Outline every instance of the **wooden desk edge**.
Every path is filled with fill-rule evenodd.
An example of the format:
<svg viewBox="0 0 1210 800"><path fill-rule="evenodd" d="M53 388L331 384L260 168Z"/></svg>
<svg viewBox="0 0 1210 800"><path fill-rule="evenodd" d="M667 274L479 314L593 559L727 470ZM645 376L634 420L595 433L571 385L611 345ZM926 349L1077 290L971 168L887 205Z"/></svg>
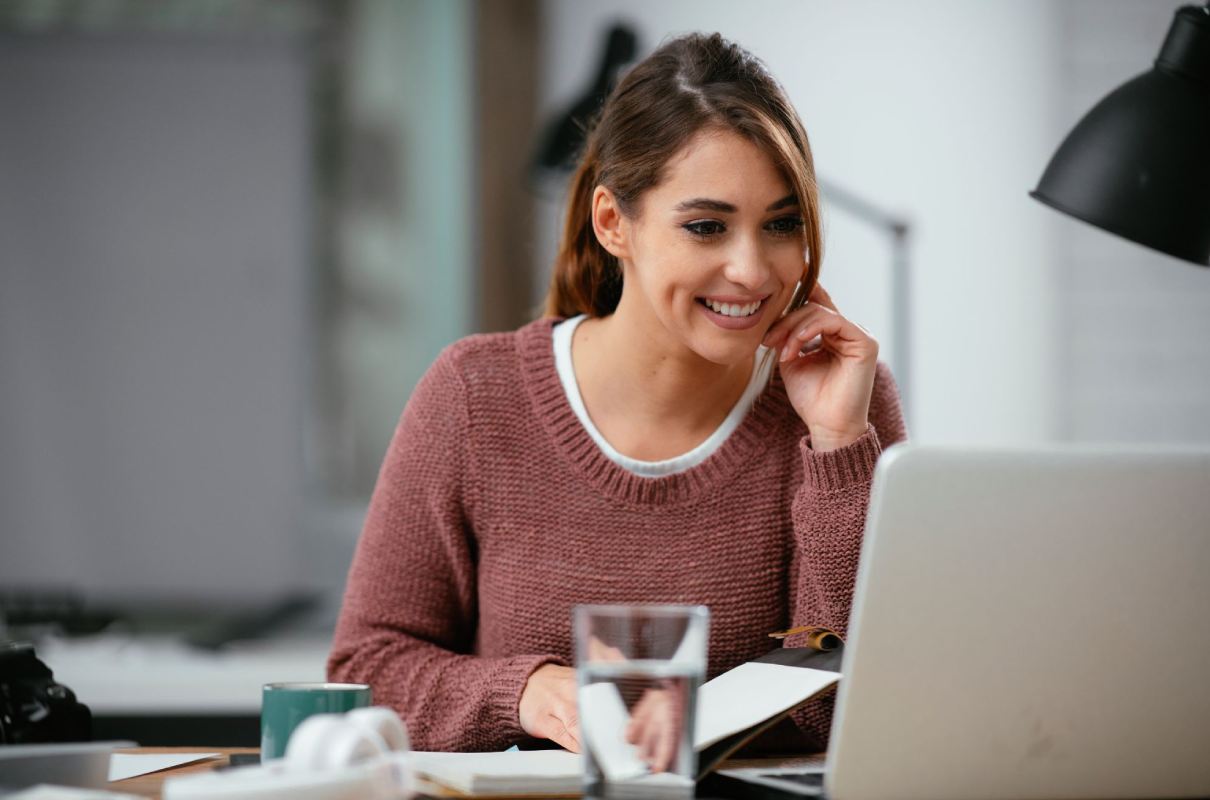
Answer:
<svg viewBox="0 0 1210 800"><path fill-rule="evenodd" d="M234 754L257 753L260 749L253 747L234 748L204 747L140 747L119 749L114 752L143 755L158 754L213 752L219 754L219 758L212 758L111 783L107 786L109 791L143 796L160 800L163 782L169 777L208 772L218 767L229 764L229 757Z"/></svg>
<svg viewBox="0 0 1210 800"><path fill-rule="evenodd" d="M231 755L257 753L260 749L253 747L234 748L182 747L140 747L119 749L116 753L145 754L160 754L210 752L219 753L218 757L110 783L108 787L110 791L143 796L160 800L164 781L170 777L207 772L229 764ZM772 758L727 760L718 769L749 767L764 767L791 766L818 758L818 754L811 756L792 756ZM422 797L466 797L443 789L439 785L421 780ZM543 796L553 800L555 796ZM509 800L502 797L496 800Z"/></svg>

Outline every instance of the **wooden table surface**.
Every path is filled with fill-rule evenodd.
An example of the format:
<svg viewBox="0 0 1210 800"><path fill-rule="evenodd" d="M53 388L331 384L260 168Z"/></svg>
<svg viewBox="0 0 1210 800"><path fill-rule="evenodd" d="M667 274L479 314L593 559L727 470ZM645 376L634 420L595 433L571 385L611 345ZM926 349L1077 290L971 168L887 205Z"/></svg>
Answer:
<svg viewBox="0 0 1210 800"><path fill-rule="evenodd" d="M208 772L229 764L229 756L233 754L257 753L259 748L160 747L138 747L140 748L119 749L114 752L135 754L216 752L220 754L220 758L214 758L110 783L107 787L109 791L123 793L160 800L164 781L170 777ZM447 790L440 786L421 780L420 785L420 797L430 798L459 797L457 793Z"/></svg>
<svg viewBox="0 0 1210 800"><path fill-rule="evenodd" d="M138 754L220 752L220 757L110 783L108 787L109 791L131 794L160 800L163 782L166 778L195 773L208 772L220 766L228 765L231 754L254 753L258 752L258 748L159 747L138 747L140 748L120 749L114 752Z"/></svg>
<svg viewBox="0 0 1210 800"><path fill-rule="evenodd" d="M259 748L157 747L138 747L140 748L119 749L114 752L135 754L219 752L219 757L111 783L107 786L109 791L123 793L160 800L163 782L169 777L208 772L229 763L229 756L234 754L257 753ZM720 768L761 767L788 766L817 762L821 755L784 758L739 759L726 761ZM456 793L444 791L436 785L421 783L421 797L456 797Z"/></svg>
<svg viewBox="0 0 1210 800"><path fill-rule="evenodd" d="M138 747L140 748L119 749L114 752L136 754L216 752L220 754L220 758L213 758L120 781L113 782L108 785L108 791L123 793L160 800L164 781L170 777L208 772L229 764L229 756L233 754L257 753L259 748L158 747ZM426 781L421 781L419 797L458 797L458 794Z"/></svg>

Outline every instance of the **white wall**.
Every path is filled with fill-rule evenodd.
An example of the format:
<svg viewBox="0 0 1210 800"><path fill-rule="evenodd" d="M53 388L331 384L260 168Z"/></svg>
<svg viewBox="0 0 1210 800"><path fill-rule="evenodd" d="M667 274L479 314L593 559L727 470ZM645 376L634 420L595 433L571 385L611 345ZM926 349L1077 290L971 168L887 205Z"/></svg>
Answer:
<svg viewBox="0 0 1210 800"><path fill-rule="evenodd" d="M641 34L644 55L666 36L691 30L720 31L761 57L787 89L806 125L820 176L910 218L913 223L913 394L909 399L910 431L918 441L1007 443L1050 440L1055 437L1055 214L1027 197L1063 133L1055 118L1055 78L1059 48L1055 5L1041 0L1007 3L932 0L927 2L708 2L620 0L548 0L541 104L547 117L578 97L596 69L602 31L615 19L630 21ZM893 353L887 304L888 255L879 238L835 210L824 212L827 237L822 279L844 312L873 330L888 355ZM538 210L539 285L545 286L562 208L550 200Z"/></svg>

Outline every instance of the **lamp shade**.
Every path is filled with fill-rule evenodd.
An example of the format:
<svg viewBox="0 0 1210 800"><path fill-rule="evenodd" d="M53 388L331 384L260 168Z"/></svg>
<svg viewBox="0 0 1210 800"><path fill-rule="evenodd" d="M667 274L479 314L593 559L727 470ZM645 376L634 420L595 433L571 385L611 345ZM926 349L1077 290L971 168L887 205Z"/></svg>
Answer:
<svg viewBox="0 0 1210 800"><path fill-rule="evenodd" d="M1031 196L1064 213L1158 251L1204 266L1210 266L1210 4L1204 7L1186 6L1178 9L1153 69L1132 79L1109 94L1078 123L1055 153Z"/></svg>

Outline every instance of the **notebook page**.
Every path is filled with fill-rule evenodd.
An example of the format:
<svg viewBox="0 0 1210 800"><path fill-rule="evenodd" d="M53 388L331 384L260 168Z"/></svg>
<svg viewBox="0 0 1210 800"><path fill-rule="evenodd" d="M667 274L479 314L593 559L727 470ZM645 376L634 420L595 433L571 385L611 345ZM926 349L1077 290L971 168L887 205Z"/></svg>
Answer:
<svg viewBox="0 0 1210 800"><path fill-rule="evenodd" d="M768 663L746 662L704 684L699 689L694 744L699 751L730 735L749 728L798 704L839 680L841 676L838 672Z"/></svg>
<svg viewBox="0 0 1210 800"><path fill-rule="evenodd" d="M529 751L509 750L511 751L478 753L416 752L412 754L417 772L441 784L468 794L492 792L505 793L512 788L520 791L558 793L562 791L574 792L580 788L581 756L562 750L539 750Z"/></svg>

